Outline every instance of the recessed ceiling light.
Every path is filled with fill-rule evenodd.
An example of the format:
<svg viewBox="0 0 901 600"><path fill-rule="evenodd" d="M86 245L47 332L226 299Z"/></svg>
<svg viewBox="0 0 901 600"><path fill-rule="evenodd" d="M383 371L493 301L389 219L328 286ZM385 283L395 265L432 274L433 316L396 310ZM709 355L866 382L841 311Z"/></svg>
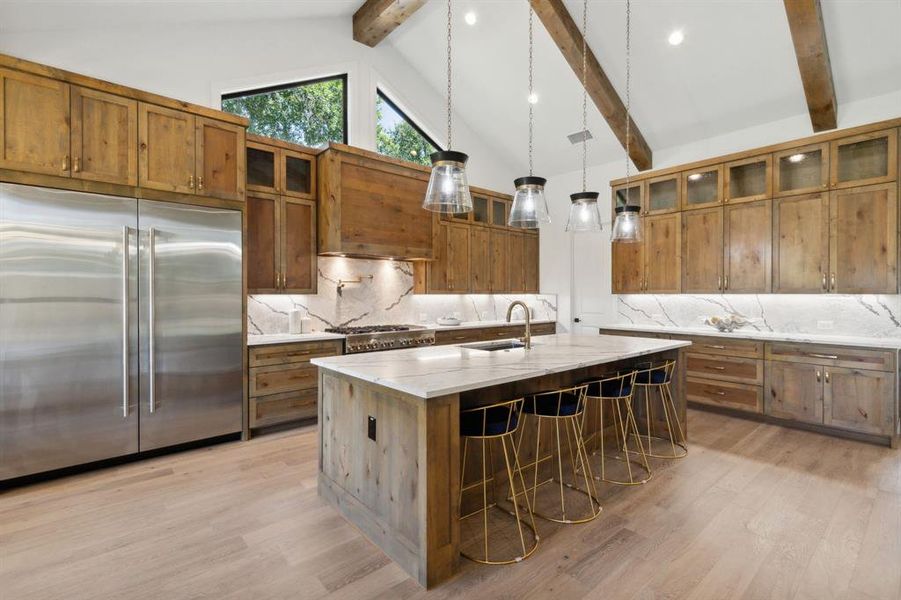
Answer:
<svg viewBox="0 0 901 600"><path fill-rule="evenodd" d="M467 24L471 26L476 24L478 19L477 14L473 11L469 11L464 14L464 19Z"/></svg>
<svg viewBox="0 0 901 600"><path fill-rule="evenodd" d="M797 153L799 154L794 154L788 157L788 160L793 163L798 163L804 160L805 159L805 155L801 153Z"/></svg>
<svg viewBox="0 0 901 600"><path fill-rule="evenodd" d="M537 103L539 99L537 93L532 92L534 93L529 94L528 98L527 98L529 103L532 104L537 104Z"/></svg>
<svg viewBox="0 0 901 600"><path fill-rule="evenodd" d="M669 44L673 46L677 46L681 44L684 40L684 32L681 30L673 30L668 37Z"/></svg>

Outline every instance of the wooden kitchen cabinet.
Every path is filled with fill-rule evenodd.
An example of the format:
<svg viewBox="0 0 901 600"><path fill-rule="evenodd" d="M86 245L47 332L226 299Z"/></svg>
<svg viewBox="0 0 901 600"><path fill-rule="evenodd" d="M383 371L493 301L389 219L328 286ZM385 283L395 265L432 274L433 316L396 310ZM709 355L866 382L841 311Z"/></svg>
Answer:
<svg viewBox="0 0 901 600"><path fill-rule="evenodd" d="M891 183L832 191L830 199L830 214L831 218L829 287L831 292L855 294L874 293L896 294L898 289L897 263L898 257L898 195L896 183Z"/></svg>
<svg viewBox="0 0 901 600"><path fill-rule="evenodd" d="M524 286L523 290L528 293L539 293L540 282L539 279L539 238L538 234L526 233L523 236Z"/></svg>
<svg viewBox="0 0 901 600"><path fill-rule="evenodd" d="M818 143L789 149L773 153L774 183L774 196L780 196L817 193L827 189L829 181L829 143Z"/></svg>
<svg viewBox="0 0 901 600"><path fill-rule="evenodd" d="M511 231L508 234L507 240L508 244L508 272L509 280L508 289L512 292L521 292L526 289L525 274L525 234Z"/></svg>
<svg viewBox="0 0 901 600"><path fill-rule="evenodd" d="M318 283L316 249L316 205L313 201L255 192L247 197L247 284L249 293L316 293Z"/></svg>
<svg viewBox="0 0 901 600"><path fill-rule="evenodd" d="M72 177L81 179L134 186L138 185L137 160L137 101L128 98L77 86L71 86L71 133Z"/></svg>
<svg viewBox="0 0 901 600"><path fill-rule="evenodd" d="M245 174L245 128L240 126L204 117L196 116L195 121L196 135L195 160L196 194L227 200L240 200L244 198Z"/></svg>
<svg viewBox="0 0 901 600"><path fill-rule="evenodd" d="M724 164L724 202L729 203L748 202L772 198L772 155L764 155L730 162Z"/></svg>
<svg viewBox="0 0 901 600"><path fill-rule="evenodd" d="M0 168L69 177L71 167L70 152L70 85L56 80L11 70L0 69Z"/></svg>
<svg viewBox="0 0 901 600"><path fill-rule="evenodd" d="M895 394L895 378L892 372L872 371L843 368L827 367L824 372L824 424L865 433L888 435L893 433L893 407Z"/></svg>
<svg viewBox="0 0 901 600"><path fill-rule="evenodd" d="M643 215L655 215L675 212L681 210L682 198L682 180L680 172L675 174L662 176L649 179L646 185L643 211Z"/></svg>
<svg viewBox="0 0 901 600"><path fill-rule="evenodd" d="M897 178L898 142L897 131L893 129L868 133L832 141L830 145L830 184L832 188L854 187L893 181Z"/></svg>
<svg viewBox="0 0 901 600"><path fill-rule="evenodd" d="M470 270L471 282L470 289L472 293L491 293L491 254L490 231L487 227L471 227L470 232Z"/></svg>
<svg viewBox="0 0 901 600"><path fill-rule="evenodd" d="M643 230L644 292L664 294L681 292L682 252L682 214L676 213L651 216L644 218ZM642 245L642 243L615 243L614 246Z"/></svg>
<svg viewBox="0 0 901 600"><path fill-rule="evenodd" d="M772 242L772 204L769 199L755 202L724 206L723 229L724 254L723 263L723 291L735 293L769 293L772 289L772 262L771 258Z"/></svg>
<svg viewBox="0 0 901 600"><path fill-rule="evenodd" d="M623 294L638 293L644 291L645 270L645 262L644 255L645 241L629 243L612 243L612 293L617 294ZM643 219L642 227L646 226L646 219Z"/></svg>
<svg viewBox="0 0 901 600"><path fill-rule="evenodd" d="M195 145L197 136L195 128L195 115L186 112L140 102L138 106L139 131L138 135L139 153L139 183L142 187L164 191L194 194L196 187L195 175L196 163Z"/></svg>
<svg viewBox="0 0 901 600"><path fill-rule="evenodd" d="M821 193L778 198L773 201L773 246L772 250L773 270L772 291L779 293L822 293L828 291L830 218L829 213L829 194Z"/></svg>
<svg viewBox="0 0 901 600"><path fill-rule="evenodd" d="M764 408L765 414L775 417L812 423L823 424L824 393L823 380L824 366L813 364L770 361L767 366Z"/></svg>
<svg viewBox="0 0 901 600"><path fill-rule="evenodd" d="M316 158L314 150L282 141L249 134L246 145L247 189L312 200L316 198Z"/></svg>
<svg viewBox="0 0 901 600"><path fill-rule="evenodd" d="M491 256L490 283L490 288L492 293L499 293L511 291L510 280L510 257L508 252L510 232L500 229L491 229L490 234Z"/></svg>
<svg viewBox="0 0 901 600"><path fill-rule="evenodd" d="M714 165L700 169L686 172L682 174L682 210L707 208L719 205L723 202L723 165Z"/></svg>
<svg viewBox="0 0 901 600"><path fill-rule="evenodd" d="M645 186L643 181L636 181L629 184L625 184L613 187L612 192L612 209L615 216L615 208L621 206L627 206L638 207L644 214L645 206Z"/></svg>
<svg viewBox="0 0 901 600"><path fill-rule="evenodd" d="M470 263L470 228L462 224L454 223L442 226L447 228L447 289L452 292L459 292L464 293L469 291L471 274Z"/></svg>
<svg viewBox="0 0 901 600"><path fill-rule="evenodd" d="M682 212L682 293L715 293L723 290L723 207L717 207Z"/></svg>

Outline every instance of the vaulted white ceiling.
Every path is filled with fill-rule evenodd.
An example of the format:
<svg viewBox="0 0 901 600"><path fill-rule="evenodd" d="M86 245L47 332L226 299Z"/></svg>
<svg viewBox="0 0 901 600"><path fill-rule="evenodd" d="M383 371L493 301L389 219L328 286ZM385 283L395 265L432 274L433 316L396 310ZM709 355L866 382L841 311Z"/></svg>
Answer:
<svg viewBox="0 0 901 600"><path fill-rule="evenodd" d="M782 0L632 0L632 71L631 102L634 119L654 151L806 113L807 109ZM454 0L454 104L459 115L490 144L525 172L527 145L527 0ZM90 2L0 0L0 32L129 26L151 24L338 17L350 19L363 0L256 0L252 1L198 0L171 2L135 0L105 1L103 11L83 9ZM821 0L841 122L842 104L901 90L901 0ZM581 88L577 79L536 16L535 23L535 87L540 99L535 108L535 173L549 175L575 170L580 166L580 149L567 141L566 135L581 130ZM445 90L445 1L431 0L386 39L439 94ZM588 42L616 89L625 98L625 0L589 1ZM593 165L620 159L624 152L589 99L588 126L595 138L589 145L589 163ZM669 45L666 38L673 29L683 29L686 41L676 48ZM571 14L580 23L582 0L564 0ZM465 25L463 15L471 9L479 16L475 26Z"/></svg>

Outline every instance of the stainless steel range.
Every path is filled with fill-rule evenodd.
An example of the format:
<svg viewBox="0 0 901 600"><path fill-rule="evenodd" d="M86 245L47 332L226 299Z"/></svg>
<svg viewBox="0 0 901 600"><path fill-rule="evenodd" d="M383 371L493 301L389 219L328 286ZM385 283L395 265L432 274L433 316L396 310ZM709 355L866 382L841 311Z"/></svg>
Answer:
<svg viewBox="0 0 901 600"><path fill-rule="evenodd" d="M387 350L434 345L435 341L435 331L422 326L410 325L375 325L371 326L327 328L326 332L341 334L346 336L345 345L346 354Z"/></svg>

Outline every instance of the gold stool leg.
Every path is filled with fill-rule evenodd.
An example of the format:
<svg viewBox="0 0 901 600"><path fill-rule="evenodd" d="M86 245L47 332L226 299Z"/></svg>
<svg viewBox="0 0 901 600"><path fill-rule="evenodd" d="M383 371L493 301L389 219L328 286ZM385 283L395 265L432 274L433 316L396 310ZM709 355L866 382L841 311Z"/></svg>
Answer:
<svg viewBox="0 0 901 600"><path fill-rule="evenodd" d="M642 385L645 396L646 418L646 433L647 445L646 456L664 459L677 459L685 457L688 451L683 431L679 422L675 404L668 386L670 384L653 384L651 385ZM651 412L650 389L652 387L660 400L668 435L664 437L652 435L653 421ZM671 443L671 454L663 454L654 451L652 439ZM678 441L675 435L678 431Z"/></svg>

